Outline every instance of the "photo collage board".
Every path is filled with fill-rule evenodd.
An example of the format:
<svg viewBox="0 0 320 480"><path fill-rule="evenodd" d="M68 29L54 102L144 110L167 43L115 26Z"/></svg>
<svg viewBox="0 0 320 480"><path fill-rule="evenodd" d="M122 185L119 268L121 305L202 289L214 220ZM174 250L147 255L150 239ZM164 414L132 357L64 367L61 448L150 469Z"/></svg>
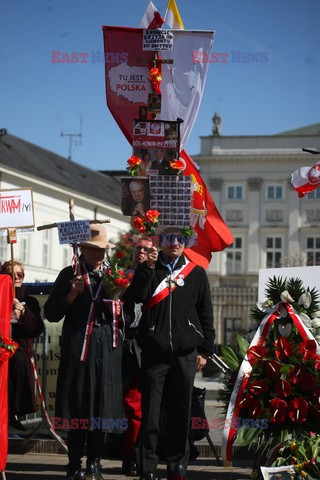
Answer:
<svg viewBox="0 0 320 480"><path fill-rule="evenodd" d="M138 170L138 176L121 178L121 209L123 214L129 216L144 216L149 209L160 211L159 226L176 226L181 227L190 225L191 195L191 181L190 176L178 175L172 175L170 161L179 160L180 136L179 130L180 122L155 120L144 120L140 119L134 121L133 136L133 156L137 156L141 161Z"/></svg>

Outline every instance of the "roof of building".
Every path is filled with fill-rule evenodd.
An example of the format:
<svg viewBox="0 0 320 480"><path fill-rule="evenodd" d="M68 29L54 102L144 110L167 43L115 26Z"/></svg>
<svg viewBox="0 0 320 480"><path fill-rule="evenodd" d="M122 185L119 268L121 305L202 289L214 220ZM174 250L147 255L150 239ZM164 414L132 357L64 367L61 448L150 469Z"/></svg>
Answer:
<svg viewBox="0 0 320 480"><path fill-rule="evenodd" d="M279 133L279 134L276 135L305 135L303 136L310 135L320 135L320 123L316 123L307 126Z"/></svg>
<svg viewBox="0 0 320 480"><path fill-rule="evenodd" d="M2 165L13 169L70 189L114 205L119 206L121 202L121 194L118 181L112 177L80 165L72 161L15 136L6 133L6 129L2 129L0 137L0 170Z"/></svg>

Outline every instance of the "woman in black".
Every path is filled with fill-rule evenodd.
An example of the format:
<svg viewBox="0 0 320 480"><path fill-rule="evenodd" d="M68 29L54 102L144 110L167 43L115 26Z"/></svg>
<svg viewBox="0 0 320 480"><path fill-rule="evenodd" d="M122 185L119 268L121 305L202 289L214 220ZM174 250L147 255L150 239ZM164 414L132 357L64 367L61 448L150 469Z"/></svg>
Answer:
<svg viewBox="0 0 320 480"><path fill-rule="evenodd" d="M64 318L61 342L61 356L57 383L55 416L61 423L62 428L68 430L68 451L69 463L67 469L67 478L71 480L91 479L102 480L100 460L103 451L105 431L113 432L126 427L120 425L123 416L122 405L122 385L121 366L122 334L113 321L109 305L102 300L106 298L103 285L106 270L104 262L105 249L114 246L108 242L105 226L93 224L91 228L91 240L80 243L82 252L80 266L81 270L80 274L74 275L72 266L67 267L61 271L57 278L52 291L45 305L46 318L51 322L57 322ZM80 468L85 441L87 445L87 467L85 472ZM87 342L85 332L91 319L92 330ZM121 309L117 301L118 314Z"/></svg>
<svg viewBox="0 0 320 480"><path fill-rule="evenodd" d="M12 427L22 430L27 430L20 422L20 417L37 411L35 392L35 380L30 357L32 354L32 349L34 338L38 336L43 332L44 326L41 316L39 303L34 297L26 295L22 283L25 275L23 264L14 260L14 276L15 297L13 303L12 324L12 330L11 335L13 340L19 344L15 354L9 361L9 380L8 384L9 400L9 421ZM3 264L1 268L1 273L12 276L12 262L8 261Z"/></svg>

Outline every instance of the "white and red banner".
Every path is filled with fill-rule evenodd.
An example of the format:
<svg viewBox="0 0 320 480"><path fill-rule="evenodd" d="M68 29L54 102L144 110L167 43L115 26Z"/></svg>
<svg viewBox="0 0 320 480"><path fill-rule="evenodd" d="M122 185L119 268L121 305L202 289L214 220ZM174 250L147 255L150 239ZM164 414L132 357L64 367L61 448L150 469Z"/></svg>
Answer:
<svg viewBox="0 0 320 480"><path fill-rule="evenodd" d="M152 92L149 79L149 62L156 52L143 50L143 29L121 27L103 26L105 52L109 61L106 65L106 81L107 103L111 112L127 139L131 143L133 124L133 119L139 119L139 106L148 106L148 94ZM173 63L161 63L161 70L162 80L160 89L162 97L161 114L157 114L157 119L176 121L178 117L184 121L181 125L181 148L185 147L196 118L201 101L206 79L208 67L208 62L200 63L194 62L194 52L201 52L203 57L210 53L213 45L214 31L204 31L172 30L173 46L172 51L161 51L162 60L172 60Z"/></svg>
<svg viewBox="0 0 320 480"><path fill-rule="evenodd" d="M110 62L106 64L106 87L107 105L114 118L131 145L133 141L133 120L139 118L139 107L146 107L148 103L148 96L152 91L149 78L149 72L150 60L154 58L155 52L143 49L144 30L135 28L104 26L103 29L105 53ZM161 86L161 113L156 116L156 120L175 121L179 118L183 120L180 126L180 148L184 149L196 118L201 101L206 79L208 62L200 63L194 62L194 52L201 52L204 59L213 47L214 31L204 31L172 30L173 40L171 50L161 52L161 56L164 62L160 62L162 79ZM206 268L211 260L211 252L220 251L233 243L232 234L220 215L203 180L190 156L183 150L179 157L185 161L186 167L183 173L191 176L193 197L192 198L191 225L198 234L197 245L185 251L190 260Z"/></svg>
<svg viewBox="0 0 320 480"><path fill-rule="evenodd" d="M320 164L317 164L311 167L301 167L293 172L291 178L291 183L297 192L299 197L303 197L320 186Z"/></svg>

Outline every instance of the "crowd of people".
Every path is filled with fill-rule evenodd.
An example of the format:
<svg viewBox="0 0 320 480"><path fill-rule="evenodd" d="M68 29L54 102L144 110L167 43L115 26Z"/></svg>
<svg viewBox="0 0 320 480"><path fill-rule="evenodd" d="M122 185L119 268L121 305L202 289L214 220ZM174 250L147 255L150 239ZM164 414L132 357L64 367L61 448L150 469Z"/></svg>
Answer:
<svg viewBox="0 0 320 480"><path fill-rule="evenodd" d="M214 331L210 289L205 270L191 262L183 255L187 239L182 237L180 229L172 227L163 232L164 242L160 250L146 237L135 243L129 272L134 276L130 286L122 291L121 299L105 298L104 281L110 272L105 250L115 247L108 240L106 228L102 225L91 224L91 240L79 244L81 251L77 272L72 265L64 268L59 274L44 307L45 318L50 322L58 322L63 319L60 360L56 392L55 415L66 421L68 451L67 480L103 480L100 461L104 451L105 433L123 433L122 464L123 473L129 476L139 474L141 480L155 480L159 457L160 427L161 412L165 404L166 425L164 454L167 462L167 478L171 480L186 480L190 449L188 438L194 375L206 365L208 356L213 353ZM22 263L14 262L16 294L13 305L12 336L19 342L19 349L10 361L9 401L11 425L22 428L20 420L23 415L35 411L34 385L29 358L33 340L44 329L38 302L19 290L24 276ZM12 262L5 262L0 273L11 274ZM86 450L86 468L82 469L82 460Z"/></svg>

